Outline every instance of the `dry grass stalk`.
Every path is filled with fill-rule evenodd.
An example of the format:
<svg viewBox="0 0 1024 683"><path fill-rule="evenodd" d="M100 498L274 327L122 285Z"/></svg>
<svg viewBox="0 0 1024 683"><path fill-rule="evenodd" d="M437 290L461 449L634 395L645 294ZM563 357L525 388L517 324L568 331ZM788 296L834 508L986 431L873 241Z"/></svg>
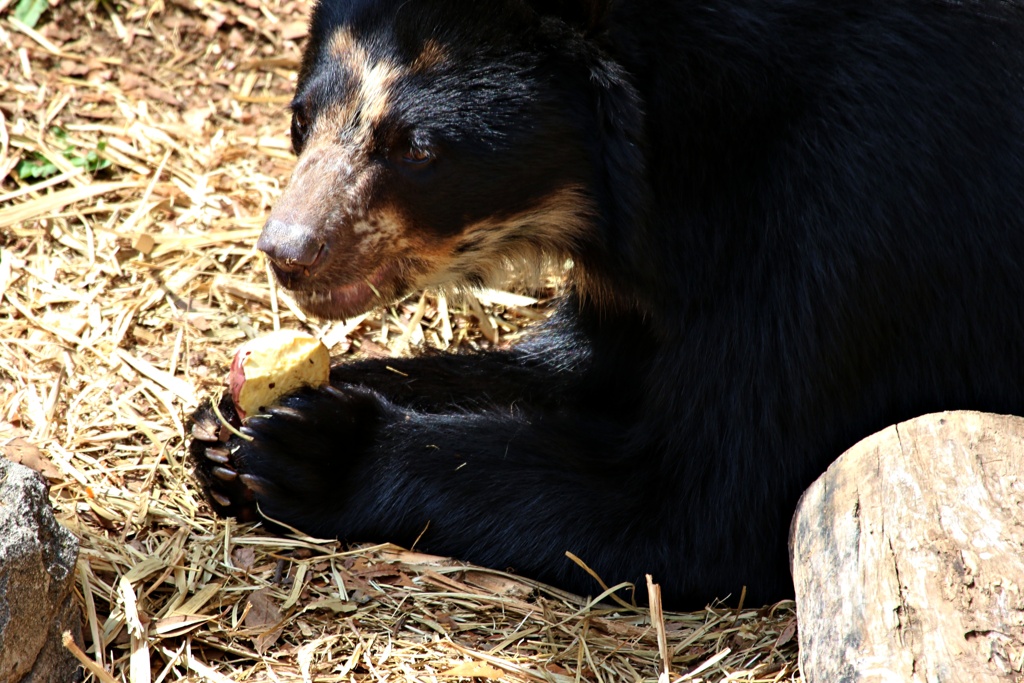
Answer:
<svg viewBox="0 0 1024 683"><path fill-rule="evenodd" d="M167 0L151 4L54 0L35 29L13 18L14 3L0 3L0 47L16 59L0 60L0 440L8 456L38 446L59 518L83 540L76 581L85 619L85 651L69 644L95 681L356 681L369 680L652 681L667 670L688 680L796 681L793 606L662 615L564 594L529 581L387 546L348 549L314 539L282 538L211 516L193 484L183 454L186 415L199 398L221 390L234 347L243 339L279 326L304 327L326 339L336 354L389 356L418 347L487 347L511 343L529 321L544 317L553 288L544 289L540 301L487 291L459 305L429 294L345 323L323 324L307 319L269 285L252 243L290 168L285 107L293 86L308 0ZM22 178L25 163L48 164L43 179ZM91 151L106 169L82 169Z"/></svg>

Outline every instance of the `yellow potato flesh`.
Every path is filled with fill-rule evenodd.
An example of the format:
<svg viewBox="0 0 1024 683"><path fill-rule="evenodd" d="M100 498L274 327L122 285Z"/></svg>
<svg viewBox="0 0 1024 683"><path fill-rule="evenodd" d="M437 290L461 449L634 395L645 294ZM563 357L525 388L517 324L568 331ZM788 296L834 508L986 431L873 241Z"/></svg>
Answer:
<svg viewBox="0 0 1024 683"><path fill-rule="evenodd" d="M267 334L251 340L239 348L232 363L229 383L233 400L241 418L257 413L273 404L284 395L306 386L317 388L326 385L329 380L330 360L328 350L319 340L307 334L291 330L282 330Z"/></svg>

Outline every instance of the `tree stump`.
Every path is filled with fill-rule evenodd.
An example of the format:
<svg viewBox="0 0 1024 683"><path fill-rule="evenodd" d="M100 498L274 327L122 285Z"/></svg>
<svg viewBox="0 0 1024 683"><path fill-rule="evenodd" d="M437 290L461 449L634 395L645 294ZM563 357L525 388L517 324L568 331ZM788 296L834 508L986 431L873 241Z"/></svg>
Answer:
<svg viewBox="0 0 1024 683"><path fill-rule="evenodd" d="M848 450L806 491L798 507L791 530L790 552L796 590L801 669L807 683L870 681L970 682L1020 681L1024 654L1024 429L1023 418L967 412L952 412L925 416L883 430Z"/></svg>

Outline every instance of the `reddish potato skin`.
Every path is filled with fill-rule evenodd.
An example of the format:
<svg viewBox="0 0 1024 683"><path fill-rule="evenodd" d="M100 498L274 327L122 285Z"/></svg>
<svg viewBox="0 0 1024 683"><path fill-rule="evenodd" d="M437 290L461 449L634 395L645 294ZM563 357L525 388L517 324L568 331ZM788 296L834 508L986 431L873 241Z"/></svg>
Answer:
<svg viewBox="0 0 1024 683"><path fill-rule="evenodd" d="M229 391L233 402L240 419L244 419L246 415L239 405L239 398L242 387L245 381L244 359L250 353L243 348L240 348L233 357L229 372Z"/></svg>

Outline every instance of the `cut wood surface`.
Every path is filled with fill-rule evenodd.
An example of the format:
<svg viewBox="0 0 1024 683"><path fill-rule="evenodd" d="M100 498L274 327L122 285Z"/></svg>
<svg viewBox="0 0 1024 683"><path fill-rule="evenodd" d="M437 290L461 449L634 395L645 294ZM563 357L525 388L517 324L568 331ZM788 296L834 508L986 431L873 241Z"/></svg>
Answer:
<svg viewBox="0 0 1024 683"><path fill-rule="evenodd" d="M806 491L794 518L791 537L791 558L797 597L801 671L808 682L891 681L951 682L1020 681L1024 651L1024 511L1024 418L967 412L952 412L925 416L886 429L855 445Z"/></svg>

